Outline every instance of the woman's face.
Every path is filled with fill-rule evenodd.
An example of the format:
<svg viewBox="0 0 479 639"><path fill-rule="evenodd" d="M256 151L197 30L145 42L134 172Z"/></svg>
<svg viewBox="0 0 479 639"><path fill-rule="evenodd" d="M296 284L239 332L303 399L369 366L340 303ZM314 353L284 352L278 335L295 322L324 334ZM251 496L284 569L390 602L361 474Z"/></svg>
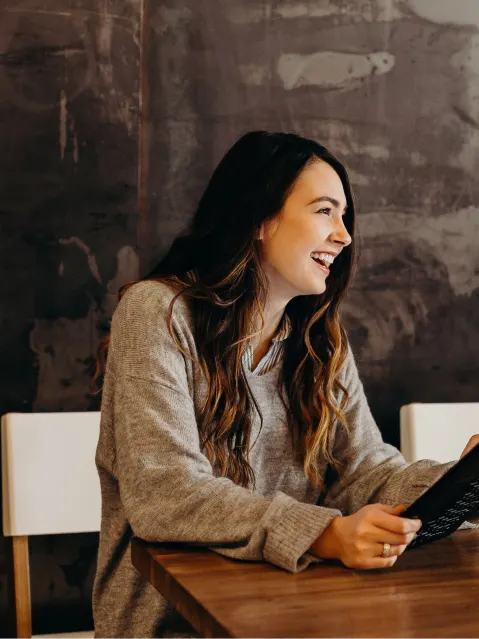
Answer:
<svg viewBox="0 0 479 639"><path fill-rule="evenodd" d="M346 208L346 199L341 180L335 170L326 162L319 160L309 165L302 171L282 209L274 219L264 222L260 230L263 264L270 286L270 296L287 303L292 298L299 295L318 295L325 291L329 274L329 266L343 248L349 245L352 240L344 224L343 216Z"/></svg>

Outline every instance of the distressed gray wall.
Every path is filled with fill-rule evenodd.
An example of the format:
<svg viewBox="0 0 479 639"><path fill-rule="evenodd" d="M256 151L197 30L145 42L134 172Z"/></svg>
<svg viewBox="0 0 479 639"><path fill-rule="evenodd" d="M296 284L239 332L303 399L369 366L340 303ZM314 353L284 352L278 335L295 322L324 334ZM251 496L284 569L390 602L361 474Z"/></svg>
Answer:
<svg viewBox="0 0 479 639"><path fill-rule="evenodd" d="M0 267L2 283L0 308L2 368L0 390L0 412L90 410L97 408L99 402L90 393L92 364L98 340L115 305L117 285L138 275L137 238L138 105L140 14L139 0L4 0L0 5L0 213L1 235ZM31 567L34 632L57 632L70 627L87 627L90 622L90 595L98 536L94 535L31 539ZM1 538L0 608L3 616L12 603L9 599L7 577L9 542ZM0 623L0 632L7 637L11 631L6 623Z"/></svg>
<svg viewBox="0 0 479 639"><path fill-rule="evenodd" d="M189 218L210 173L230 144L244 131L260 128L295 131L318 139L343 158L349 166L358 202L363 261L344 313L373 411L387 440L398 443L398 406L413 400L469 401L477 399L476 329L479 313L478 196L475 177L479 162L479 4L473 0L291 0L287 2L179 0L151 2L136 0L4 0L0 6L0 181L2 302L0 306L2 367L0 410L87 410L97 407L89 392L90 367L96 345L113 310L117 286L150 268ZM82 624L88 617L96 537L34 539L32 569L37 632L61 630L60 624ZM146 61L142 109L152 120L138 135L140 28L144 26L140 52ZM0 568L0 606L6 609L6 562ZM140 214L136 205L137 172L140 167ZM0 538L0 554L7 555L8 545Z"/></svg>
<svg viewBox="0 0 479 639"><path fill-rule="evenodd" d="M237 136L250 129L290 130L316 138L342 157L348 165L358 203L362 248L362 264L344 313L372 409L386 439L398 445L398 408L409 401L477 401L479 381L477 324L479 319L479 189L476 177L479 166L479 6L475 0L294 0L215 3L211 1L190 0L181 2L158 2L152 9L150 59L152 139L150 177L150 203L157 216L150 216L152 243L163 249L192 213L195 202L215 164Z"/></svg>

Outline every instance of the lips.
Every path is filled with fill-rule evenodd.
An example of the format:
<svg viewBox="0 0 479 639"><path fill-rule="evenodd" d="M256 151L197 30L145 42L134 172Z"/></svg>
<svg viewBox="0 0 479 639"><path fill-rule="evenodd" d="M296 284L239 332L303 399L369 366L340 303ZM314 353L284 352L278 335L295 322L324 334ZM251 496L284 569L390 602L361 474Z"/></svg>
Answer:
<svg viewBox="0 0 479 639"><path fill-rule="evenodd" d="M329 267L313 258L311 258L317 267L327 274L329 274L330 270Z"/></svg>

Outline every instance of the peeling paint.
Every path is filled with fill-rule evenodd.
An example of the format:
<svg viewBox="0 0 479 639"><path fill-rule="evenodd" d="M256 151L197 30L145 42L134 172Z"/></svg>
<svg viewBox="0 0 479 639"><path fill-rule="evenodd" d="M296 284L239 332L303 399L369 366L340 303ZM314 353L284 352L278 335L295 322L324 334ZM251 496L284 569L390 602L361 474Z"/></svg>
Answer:
<svg viewBox="0 0 479 639"><path fill-rule="evenodd" d="M382 160L388 160L391 154L389 149L383 146L378 143L377 144L371 143L373 144L364 144L361 149L358 149L359 152L368 157L375 160L381 159Z"/></svg>
<svg viewBox="0 0 479 639"><path fill-rule="evenodd" d="M2 7L2 11L13 14L18 13L20 14L25 13L25 14L68 17L97 16L113 18L116 20L124 22L131 22L132 18L121 14L116 14L109 12L88 10L80 8L73 11L49 10L27 7Z"/></svg>
<svg viewBox="0 0 479 639"><path fill-rule="evenodd" d="M427 158L422 154L417 151L413 150L410 154L410 159L411 165L416 166L425 166L427 163Z"/></svg>
<svg viewBox="0 0 479 639"><path fill-rule="evenodd" d="M272 8L269 3L262 6L249 5L245 3L241 6L225 6L225 15L232 24L241 25L247 25L261 22L270 18L272 14Z"/></svg>
<svg viewBox="0 0 479 639"><path fill-rule="evenodd" d="M75 164L78 164L79 155L78 142L77 134L75 128L75 123L73 119L71 119L70 124L70 131L73 137L73 159Z"/></svg>
<svg viewBox="0 0 479 639"><path fill-rule="evenodd" d="M323 89L348 89L352 82L373 76L386 74L391 71L395 63L395 56L387 52L375 52L368 54L356 54L326 51L309 54L284 54L280 56L277 66L277 71L286 90L292 90L304 86L316 86Z"/></svg>
<svg viewBox="0 0 479 639"><path fill-rule="evenodd" d="M60 154L62 161L64 158L67 141L67 121L68 117L67 104L67 99L66 94L63 89L60 94L60 109L59 136Z"/></svg>
<svg viewBox="0 0 479 639"><path fill-rule="evenodd" d="M418 0L407 0L407 4L412 11L418 16L426 20L439 24L445 24L459 26L479 26L479 2L476 0L450 0L446 1Z"/></svg>
<svg viewBox="0 0 479 639"><path fill-rule="evenodd" d="M59 108L60 112L59 131L60 156L62 161L64 160L68 139L68 131L71 132L73 145L73 159L75 164L78 164L79 156L79 151L77 134L75 128L75 123L73 119L69 117L68 108L68 102L66 94L63 89L60 94Z"/></svg>
<svg viewBox="0 0 479 639"><path fill-rule="evenodd" d="M284 19L295 19L307 17L314 18L312 17L319 18L333 16L344 15L348 12L346 6L340 6L337 4L327 0L323 2L302 2L284 3L278 4L275 8L275 13Z"/></svg>
<svg viewBox="0 0 479 639"><path fill-rule="evenodd" d="M98 268L97 264L96 259L90 248L78 237L71 237L69 238L61 238L57 241L62 245L74 244L78 246L86 255L90 271L99 284L102 280Z"/></svg>
<svg viewBox="0 0 479 639"><path fill-rule="evenodd" d="M238 70L244 83L247 85L256 86L261 86L271 78L271 74L269 65L250 64L246 65L239 65Z"/></svg>
<svg viewBox="0 0 479 639"><path fill-rule="evenodd" d="M297 2L293 0L289 2L267 3L256 5L244 3L240 6L229 6L225 8L225 15L230 23L241 26L255 24L275 18L279 18L287 20L294 20L308 18L334 18L352 20L359 22L387 22L400 19L404 17L401 7L400 0L371 0L359 2L349 2L339 3L332 0L320 0L305 2Z"/></svg>
<svg viewBox="0 0 479 639"><path fill-rule="evenodd" d="M108 87L113 84L113 68L111 55L113 28L114 25L113 20L109 15L102 15L101 25L98 34L98 47L99 51L98 68Z"/></svg>
<svg viewBox="0 0 479 639"><path fill-rule="evenodd" d="M96 335L96 327L101 315L93 303L86 317L72 320L66 318L50 319L35 319L33 328L30 334L30 348L38 357L38 377L36 397L33 403L33 411L86 410L90 407L92 399L90 390L92 375L91 363L95 355ZM79 389L83 389L83 396L79 393Z"/></svg>
<svg viewBox="0 0 479 639"><path fill-rule="evenodd" d="M129 135L131 135L135 132L137 124L137 110L134 104L133 100L126 99L118 101L116 116L119 122L123 123L126 127Z"/></svg>
<svg viewBox="0 0 479 639"><path fill-rule="evenodd" d="M366 2L351 2L339 3L332 0L319 0L308 2L282 2L275 6L274 13L284 19L317 18L339 17L350 19L356 19L362 22L382 22L400 19L403 15L398 0L374 0Z"/></svg>
<svg viewBox="0 0 479 639"><path fill-rule="evenodd" d="M456 105L463 110L464 115L468 118L469 124L479 129L479 35L475 34L470 37L467 45L453 55L450 59L451 66L464 75L465 85L465 90L456 99ZM478 14L479 12L479 3L478 5Z"/></svg>
<svg viewBox="0 0 479 639"><path fill-rule="evenodd" d="M157 35L163 35L169 31L174 31L190 21L193 15L192 11L187 7L167 7L162 3L151 19L151 27Z"/></svg>
<svg viewBox="0 0 479 639"><path fill-rule="evenodd" d="M74 142L73 157L75 164L78 164L79 157L78 142L77 136L75 132L74 138Z"/></svg>
<svg viewBox="0 0 479 639"><path fill-rule="evenodd" d="M98 41L99 45L99 51L101 55L109 57L111 54L112 39L113 31L113 18L106 13L102 13L102 19L100 25Z"/></svg>

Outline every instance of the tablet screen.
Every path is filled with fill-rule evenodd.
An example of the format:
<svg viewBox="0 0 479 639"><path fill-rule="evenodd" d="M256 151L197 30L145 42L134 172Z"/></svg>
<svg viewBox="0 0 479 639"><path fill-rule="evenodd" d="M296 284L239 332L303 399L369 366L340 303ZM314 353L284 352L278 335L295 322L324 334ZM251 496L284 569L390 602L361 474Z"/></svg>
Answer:
<svg viewBox="0 0 479 639"><path fill-rule="evenodd" d="M472 515L476 516L479 511L479 445L477 445L450 469L422 495L402 513L401 517L411 518L418 517L422 522L422 526L415 540L409 544L408 548L413 548L449 535L453 532Z"/></svg>

